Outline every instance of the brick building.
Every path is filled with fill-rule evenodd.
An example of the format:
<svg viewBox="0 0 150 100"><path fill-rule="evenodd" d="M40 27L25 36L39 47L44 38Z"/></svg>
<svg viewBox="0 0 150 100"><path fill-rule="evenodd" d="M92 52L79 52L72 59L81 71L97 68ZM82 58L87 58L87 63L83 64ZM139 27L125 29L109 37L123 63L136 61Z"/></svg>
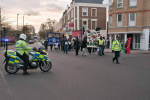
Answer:
<svg viewBox="0 0 150 100"><path fill-rule="evenodd" d="M109 32L110 40L111 40L117 36L119 36L122 42L125 43L130 36L132 39L132 45L131 43L132 49L137 49L146 50L150 49L150 5L150 0L114 0L110 0L109 9Z"/></svg>
<svg viewBox="0 0 150 100"><path fill-rule="evenodd" d="M62 22L62 26L61 30L65 32L69 32L71 33L73 31L82 30L84 26L85 30L95 30L97 28L106 29L106 5L104 5L102 4L103 0L72 0L71 4L68 7L64 12L60 22Z"/></svg>

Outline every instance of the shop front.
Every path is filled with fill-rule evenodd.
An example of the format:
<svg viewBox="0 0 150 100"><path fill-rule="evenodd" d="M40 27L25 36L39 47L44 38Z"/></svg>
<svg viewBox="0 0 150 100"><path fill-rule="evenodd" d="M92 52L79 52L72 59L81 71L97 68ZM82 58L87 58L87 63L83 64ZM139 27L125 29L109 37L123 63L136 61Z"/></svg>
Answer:
<svg viewBox="0 0 150 100"><path fill-rule="evenodd" d="M112 40L116 38L116 37L120 37L119 38L122 44L123 42L124 46L126 44L128 39L131 38L131 49L134 50L150 50L150 29L143 29L143 31L135 32L129 32L125 33L125 32L120 33L122 32L119 33L115 32L117 33L113 33L109 34L109 38L112 43ZM111 48L111 45L110 46Z"/></svg>
<svg viewBox="0 0 150 100"><path fill-rule="evenodd" d="M141 45L141 33L116 33L118 34L113 33L115 34L110 34L109 37L111 44L113 40L117 37L119 37L119 39L124 46L125 46L129 38L131 38L131 44L130 45L132 46L130 46L132 50L139 49L140 49ZM110 46L111 48L111 45Z"/></svg>

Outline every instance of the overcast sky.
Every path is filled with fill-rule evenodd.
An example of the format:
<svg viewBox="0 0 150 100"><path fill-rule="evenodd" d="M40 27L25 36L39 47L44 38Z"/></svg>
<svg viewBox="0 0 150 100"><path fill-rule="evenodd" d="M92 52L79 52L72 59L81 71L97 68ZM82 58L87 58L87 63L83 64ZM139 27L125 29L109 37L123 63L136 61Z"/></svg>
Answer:
<svg viewBox="0 0 150 100"><path fill-rule="evenodd" d="M37 33L39 28L39 27L41 23L46 21L49 18L59 20L59 19L62 15L63 10L64 11L68 4L70 4L71 0L0 0L0 5L2 8L2 12L3 16L5 16L7 22L8 22L15 26L17 22L16 23L17 12L19 15L19 25L22 25L23 14L25 17L25 24L31 24L35 26ZM109 0L105 0L105 3L109 2L107 1Z"/></svg>

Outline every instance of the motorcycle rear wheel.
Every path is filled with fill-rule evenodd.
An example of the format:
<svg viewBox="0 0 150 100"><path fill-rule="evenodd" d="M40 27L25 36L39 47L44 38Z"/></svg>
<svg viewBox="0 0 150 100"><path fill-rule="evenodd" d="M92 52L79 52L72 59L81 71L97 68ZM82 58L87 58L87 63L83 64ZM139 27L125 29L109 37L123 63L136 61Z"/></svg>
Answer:
<svg viewBox="0 0 150 100"><path fill-rule="evenodd" d="M5 71L9 74L16 74L18 71L19 70L16 65L12 64L5 64Z"/></svg>
<svg viewBox="0 0 150 100"><path fill-rule="evenodd" d="M46 62L41 62L40 67L41 71L46 72L50 72L48 71L52 69L52 64L49 60L49 62L45 61Z"/></svg>

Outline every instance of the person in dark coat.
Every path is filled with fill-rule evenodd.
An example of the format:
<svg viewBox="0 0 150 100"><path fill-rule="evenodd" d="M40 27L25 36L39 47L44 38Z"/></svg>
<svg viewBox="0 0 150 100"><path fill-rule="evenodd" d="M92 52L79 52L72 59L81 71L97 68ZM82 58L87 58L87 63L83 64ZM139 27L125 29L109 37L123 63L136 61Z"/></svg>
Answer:
<svg viewBox="0 0 150 100"><path fill-rule="evenodd" d="M74 45L76 56L78 56L79 51L80 47L80 43L78 38L76 38Z"/></svg>
<svg viewBox="0 0 150 100"><path fill-rule="evenodd" d="M82 56L86 56L87 54L87 38L85 37L82 42L82 50L83 48L82 52Z"/></svg>
<svg viewBox="0 0 150 100"><path fill-rule="evenodd" d="M47 51L48 47L48 40L45 40L44 43L45 48Z"/></svg>
<svg viewBox="0 0 150 100"><path fill-rule="evenodd" d="M64 44L64 53L67 54L68 54L68 50L69 44L67 39L65 39Z"/></svg>

